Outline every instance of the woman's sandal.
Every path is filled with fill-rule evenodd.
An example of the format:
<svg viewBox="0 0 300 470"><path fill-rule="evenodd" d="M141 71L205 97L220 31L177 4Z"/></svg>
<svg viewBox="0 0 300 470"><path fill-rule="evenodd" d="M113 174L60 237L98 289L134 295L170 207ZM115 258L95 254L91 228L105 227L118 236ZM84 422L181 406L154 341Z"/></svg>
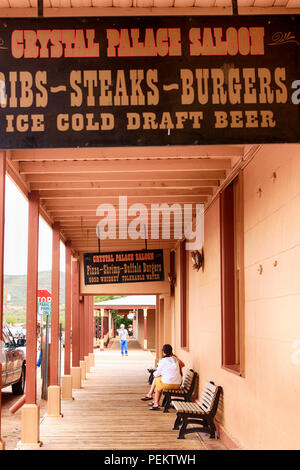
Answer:
<svg viewBox="0 0 300 470"><path fill-rule="evenodd" d="M143 401L148 401L154 399L151 397L145 396L140 399Z"/></svg>
<svg viewBox="0 0 300 470"><path fill-rule="evenodd" d="M148 409L150 410L160 410L160 406L153 406Z"/></svg>

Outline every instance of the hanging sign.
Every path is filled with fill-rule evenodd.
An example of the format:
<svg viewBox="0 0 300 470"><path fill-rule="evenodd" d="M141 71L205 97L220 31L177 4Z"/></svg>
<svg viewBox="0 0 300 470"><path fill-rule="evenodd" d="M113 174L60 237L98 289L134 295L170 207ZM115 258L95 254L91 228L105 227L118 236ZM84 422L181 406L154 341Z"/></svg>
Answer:
<svg viewBox="0 0 300 470"><path fill-rule="evenodd" d="M46 315L50 316L51 314L51 307L52 297L51 293L48 292L50 291L43 289L45 290L38 290L38 299L37 297L38 303L38 313L42 315Z"/></svg>
<svg viewBox="0 0 300 470"><path fill-rule="evenodd" d="M254 16L179 16L52 18L0 18L0 149L22 148L101 147L263 143L300 141L300 15L279 15Z"/></svg>
<svg viewBox="0 0 300 470"><path fill-rule="evenodd" d="M83 257L84 263L84 273L85 285L102 284L115 284L122 283L143 282L164 281L163 249L157 250L127 251L102 253L85 253Z"/></svg>

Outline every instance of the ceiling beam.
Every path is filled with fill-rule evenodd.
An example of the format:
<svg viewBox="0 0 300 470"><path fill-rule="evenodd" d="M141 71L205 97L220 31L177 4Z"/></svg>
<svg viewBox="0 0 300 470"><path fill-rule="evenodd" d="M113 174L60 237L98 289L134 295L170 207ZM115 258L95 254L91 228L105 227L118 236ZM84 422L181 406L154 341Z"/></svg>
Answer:
<svg viewBox="0 0 300 470"><path fill-rule="evenodd" d="M75 198L68 203L63 199L55 199L49 200L45 206L46 210L53 211L57 210L60 211L67 211L72 210L85 212L94 211L96 216L96 210L100 204L104 204L107 203L113 205L116 209L120 203L117 197L106 198L98 197L96 202L83 203L82 199L75 199ZM147 204L160 204L164 203L169 204L197 204L206 203L208 199L206 196L200 196L196 195L192 196L152 196L154 195L144 197L140 196L128 197L127 202L128 206L136 203Z"/></svg>
<svg viewBox="0 0 300 470"><path fill-rule="evenodd" d="M133 240L129 241L127 240L121 241L117 240L114 244L112 240L105 240L101 242L100 248L101 252L110 251L142 250L145 249L145 240ZM148 249L157 249L162 248L166 249L169 248L173 248L176 244L178 240L156 240L147 240L147 245ZM72 247L77 251L83 251L98 252L98 244L93 242L89 243L88 241L84 241L77 242L72 243Z"/></svg>
<svg viewBox="0 0 300 470"><path fill-rule="evenodd" d="M88 6L86 7L59 7L55 8L51 7L44 7L44 17L75 17L94 16L98 17L121 16L172 16L183 15L190 16L199 15L203 16L212 15L232 15L232 6L209 6L169 7L114 7L96 6L92 8ZM283 6L276 6L263 7L255 6L239 6L239 15L259 15L300 14L300 7L291 7L287 8ZM12 7L3 7L1 13L1 17L32 17L36 18L36 8Z"/></svg>
<svg viewBox="0 0 300 470"><path fill-rule="evenodd" d="M219 186L219 179L199 179L177 180L155 181L141 181L136 179L135 181L114 181L92 182L48 182L30 183L31 190L36 190L40 191L40 195L44 195L44 191L53 191L59 190L63 191L74 190L87 190L91 191L103 189L122 189L143 188L157 190L164 188L195 188Z"/></svg>
<svg viewBox="0 0 300 470"><path fill-rule="evenodd" d="M52 190L40 191L40 198L43 200L56 200L61 199L69 203L69 200L82 199L88 200L95 199L109 199L121 196L134 197L163 197L172 196L177 197L181 196L202 195L213 195L213 189L209 187L202 187L200 188L162 188L155 190L147 188L125 189L96 189L92 191L90 190Z"/></svg>
<svg viewBox="0 0 300 470"><path fill-rule="evenodd" d="M20 162L20 174L26 174L49 173L54 174L65 173L102 173L109 172L122 173L126 170L136 174L142 171L147 171L155 173L162 171L169 171L171 167L174 172L179 172L183 170L193 171L202 170L210 170L214 169L219 170L231 169L231 160L227 158L221 159L210 159L204 158L202 159L179 159L157 160L137 160L115 161L95 161L49 162Z"/></svg>
<svg viewBox="0 0 300 470"><path fill-rule="evenodd" d="M97 186L97 182L107 182L111 181L124 183L126 181L136 182L137 178L136 174L126 170L121 173L108 172L102 173L71 173L45 174L41 173L33 174L26 174L25 179L27 183L50 183L54 184L70 182L76 182L80 184L87 182L88 184ZM186 179L195 180L201 180L214 179L218 180L226 178L226 170L197 170L193 172L189 171L173 171L171 166L168 171L158 172L154 175L146 171L140 171L138 180L141 181L155 182L171 180L182 181Z"/></svg>
<svg viewBox="0 0 300 470"><path fill-rule="evenodd" d="M242 157L244 153L244 146L209 146L156 146L154 152L153 147L109 147L89 148L41 149L35 149L15 150L11 152L11 161L41 161L78 160L137 159L177 158L206 157L214 158L217 157Z"/></svg>

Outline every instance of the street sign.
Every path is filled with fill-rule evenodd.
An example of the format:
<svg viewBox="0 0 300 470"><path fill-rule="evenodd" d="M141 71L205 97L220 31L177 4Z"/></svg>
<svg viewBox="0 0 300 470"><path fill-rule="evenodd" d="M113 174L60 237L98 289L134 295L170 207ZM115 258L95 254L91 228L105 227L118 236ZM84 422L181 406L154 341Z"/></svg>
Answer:
<svg viewBox="0 0 300 470"><path fill-rule="evenodd" d="M38 290L38 298L37 296L38 304L38 313L41 315L46 315L50 316L51 314L51 305L52 297L51 293L47 290Z"/></svg>

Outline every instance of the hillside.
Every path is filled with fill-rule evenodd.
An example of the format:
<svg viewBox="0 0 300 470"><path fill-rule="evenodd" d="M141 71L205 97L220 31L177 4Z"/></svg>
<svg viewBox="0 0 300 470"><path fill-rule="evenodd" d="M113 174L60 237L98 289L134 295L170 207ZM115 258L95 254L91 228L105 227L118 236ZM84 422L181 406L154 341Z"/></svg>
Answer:
<svg viewBox="0 0 300 470"><path fill-rule="evenodd" d="M4 308L4 317L7 322L11 324L22 323L26 322L26 299L27 279L27 275L4 275L4 303L7 294L7 309ZM51 271L38 272L38 289L47 289L51 293ZM60 275L60 311L61 321L64 326L64 318L65 290L65 273L61 272ZM95 296L95 302L97 302L119 297L121 296Z"/></svg>
<svg viewBox="0 0 300 470"><path fill-rule="evenodd" d="M4 300L7 293L8 301L8 307L19 307L25 309L26 305L27 275L4 275ZM38 273L38 289L48 289L51 293L51 271L44 271ZM60 275L60 304L64 304L65 288L65 273L61 272Z"/></svg>

